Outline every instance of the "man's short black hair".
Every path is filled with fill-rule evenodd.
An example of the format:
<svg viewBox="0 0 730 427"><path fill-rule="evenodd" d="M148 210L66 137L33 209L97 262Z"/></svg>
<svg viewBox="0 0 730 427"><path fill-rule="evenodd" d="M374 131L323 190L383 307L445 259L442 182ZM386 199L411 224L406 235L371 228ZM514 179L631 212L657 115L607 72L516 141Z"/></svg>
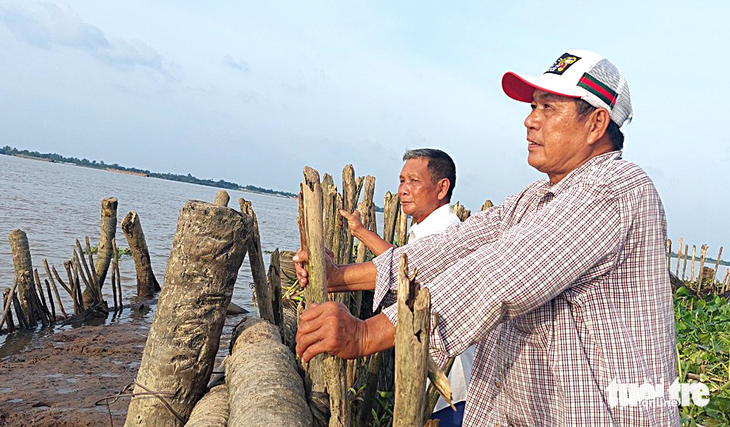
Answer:
<svg viewBox="0 0 730 427"><path fill-rule="evenodd" d="M611 119L606 131L613 145L613 150L619 150L623 149L624 140L624 136L617 124ZM577 113L581 121L597 109L585 101L581 99L576 100Z"/></svg>
<svg viewBox="0 0 730 427"><path fill-rule="evenodd" d="M437 183L440 179L445 178L449 179L450 185L446 197L446 201L450 202L451 196L455 187L456 181L456 169L455 164L451 157L441 150L428 148L407 150L403 156L403 161L415 158L428 158L428 168L429 174L433 183Z"/></svg>

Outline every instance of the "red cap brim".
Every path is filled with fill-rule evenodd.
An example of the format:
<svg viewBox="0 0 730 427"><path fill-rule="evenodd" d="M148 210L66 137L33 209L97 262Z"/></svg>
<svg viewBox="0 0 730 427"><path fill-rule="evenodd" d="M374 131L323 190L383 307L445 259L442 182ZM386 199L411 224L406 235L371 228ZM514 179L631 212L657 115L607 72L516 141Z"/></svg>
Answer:
<svg viewBox="0 0 730 427"><path fill-rule="evenodd" d="M581 98L579 96L558 92L533 83L513 72L508 72L504 74L502 81L502 85L504 92L511 98L523 102L531 103L533 99L533 92L537 89L560 96L575 98Z"/></svg>

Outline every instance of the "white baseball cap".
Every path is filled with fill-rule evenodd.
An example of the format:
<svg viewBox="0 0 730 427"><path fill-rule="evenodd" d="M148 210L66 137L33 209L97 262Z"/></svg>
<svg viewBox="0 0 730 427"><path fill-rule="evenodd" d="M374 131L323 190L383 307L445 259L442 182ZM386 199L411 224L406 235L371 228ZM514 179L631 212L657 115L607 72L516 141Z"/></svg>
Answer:
<svg viewBox="0 0 730 427"><path fill-rule="evenodd" d="M539 77L530 77L511 72L505 73L502 80L502 86L505 93L513 99L524 102L532 102L532 96L535 89L563 96L582 99L597 108L603 108L609 111L610 117L619 127L633 118L633 113L628 84L622 72L613 64L603 57L593 52L581 50L570 50L559 57L548 70Z"/></svg>

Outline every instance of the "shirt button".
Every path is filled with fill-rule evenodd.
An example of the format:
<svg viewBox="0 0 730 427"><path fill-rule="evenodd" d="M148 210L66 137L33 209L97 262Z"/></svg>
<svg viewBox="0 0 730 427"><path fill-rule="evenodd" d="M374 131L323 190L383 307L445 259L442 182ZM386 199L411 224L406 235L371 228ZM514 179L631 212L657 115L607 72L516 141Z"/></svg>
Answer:
<svg viewBox="0 0 730 427"><path fill-rule="evenodd" d="M495 385L498 390L501 386L502 385L498 382L495 382Z"/></svg>

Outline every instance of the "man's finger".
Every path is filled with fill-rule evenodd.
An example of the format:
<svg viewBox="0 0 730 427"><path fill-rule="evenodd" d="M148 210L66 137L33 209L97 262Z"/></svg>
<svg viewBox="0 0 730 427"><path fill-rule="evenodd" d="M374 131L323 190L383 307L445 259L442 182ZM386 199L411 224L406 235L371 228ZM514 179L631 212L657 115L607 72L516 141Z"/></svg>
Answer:
<svg viewBox="0 0 730 427"><path fill-rule="evenodd" d="M306 348L300 357L305 361L303 362L308 362L317 355L330 352L327 343L323 341L317 341L311 345Z"/></svg>

